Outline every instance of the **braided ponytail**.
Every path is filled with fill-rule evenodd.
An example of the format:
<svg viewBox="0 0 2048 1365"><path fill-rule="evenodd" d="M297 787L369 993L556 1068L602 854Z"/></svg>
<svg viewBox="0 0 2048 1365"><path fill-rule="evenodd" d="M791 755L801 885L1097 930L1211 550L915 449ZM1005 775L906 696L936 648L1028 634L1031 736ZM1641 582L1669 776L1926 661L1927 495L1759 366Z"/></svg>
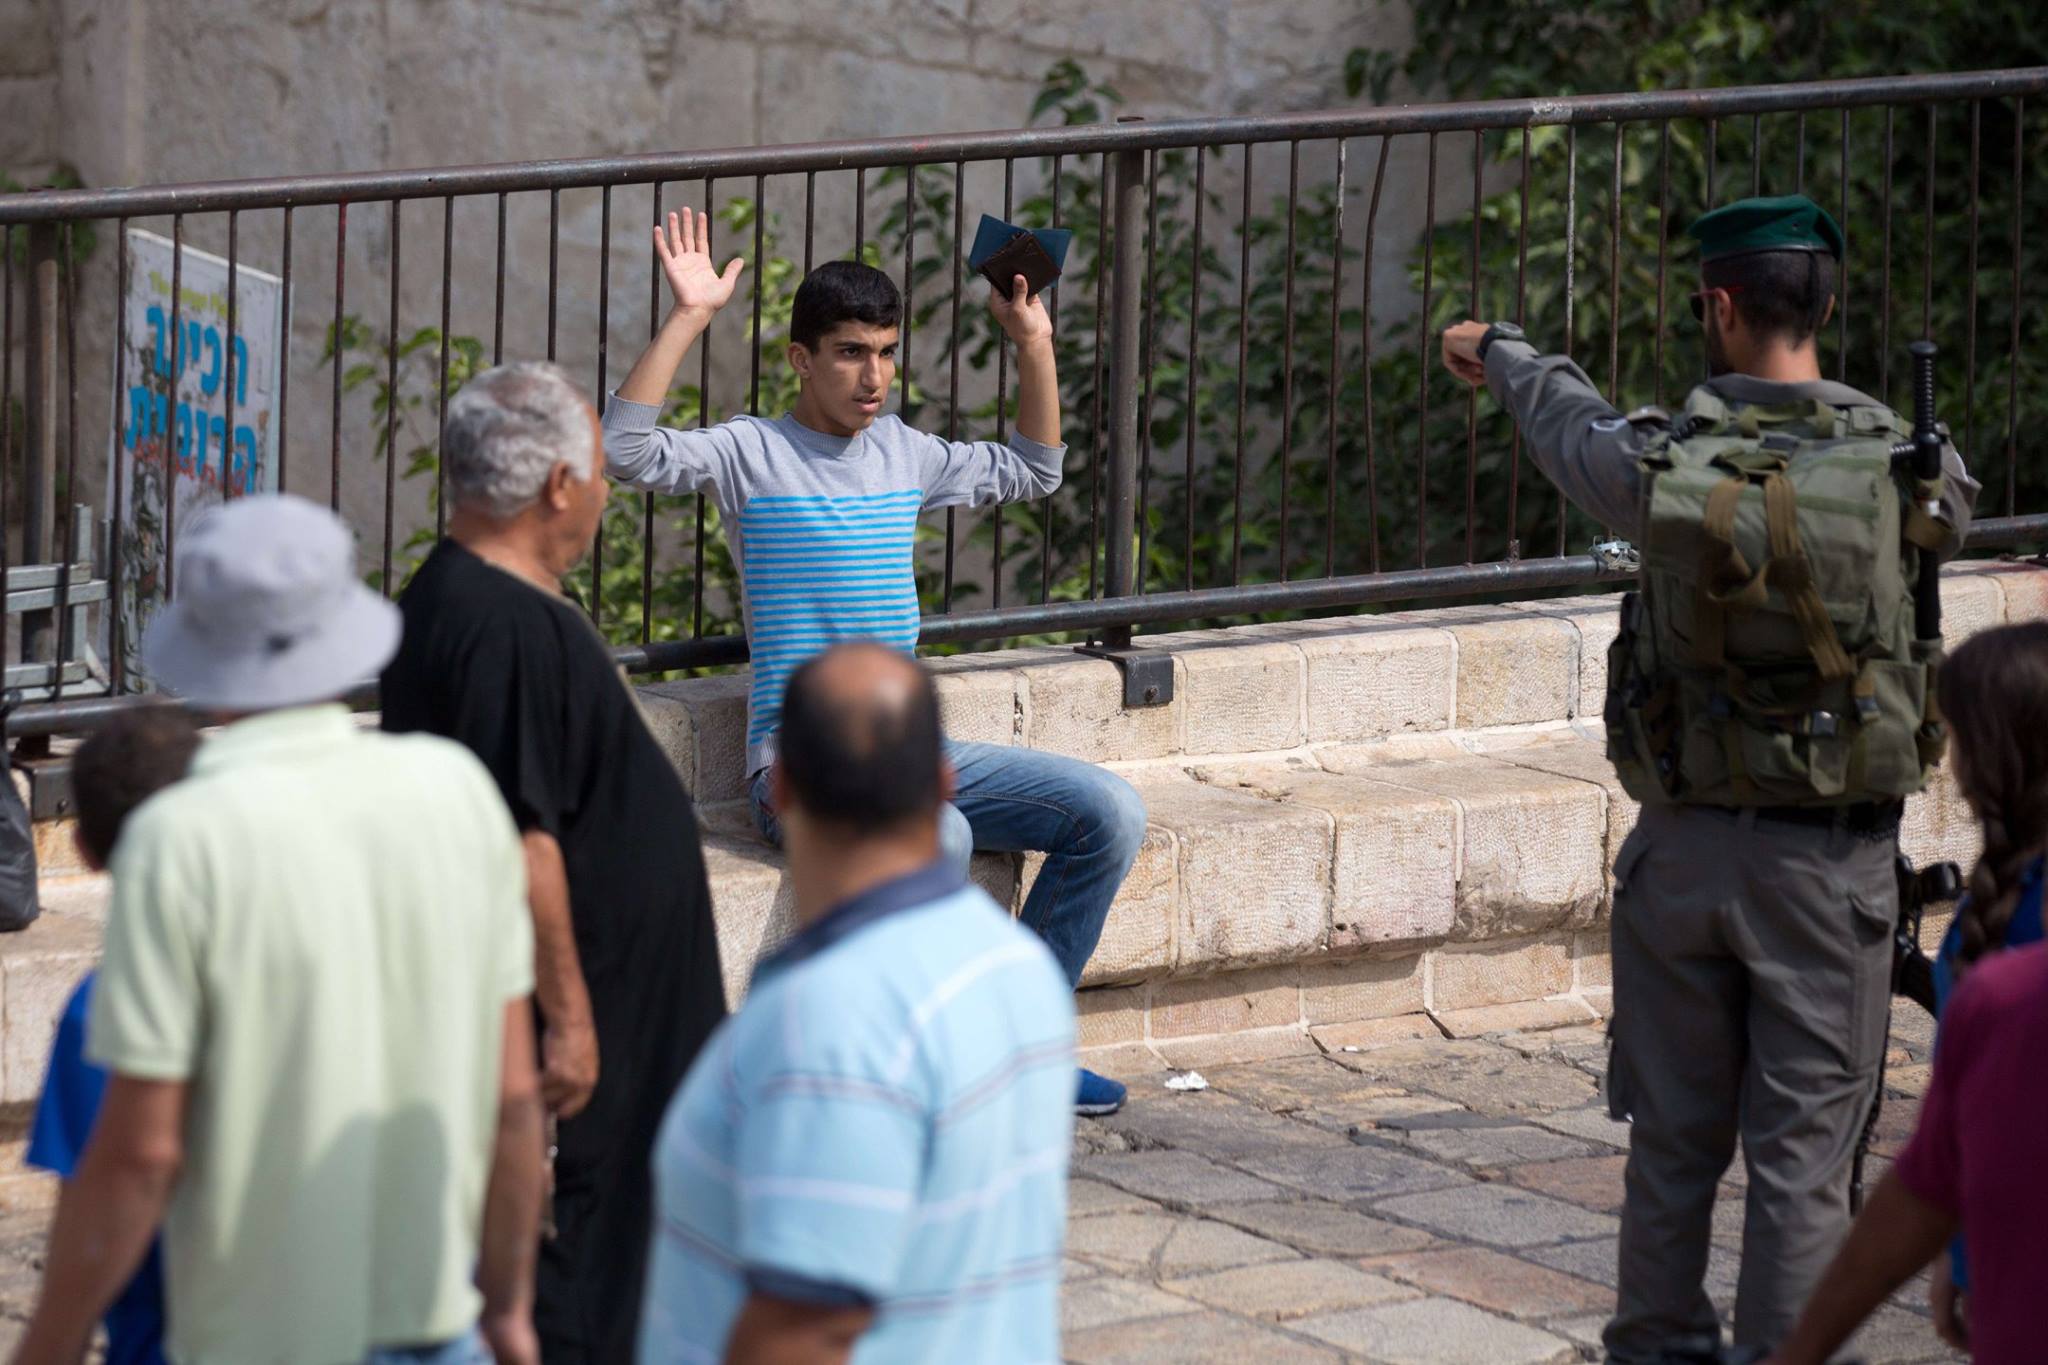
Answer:
<svg viewBox="0 0 2048 1365"><path fill-rule="evenodd" d="M2048 840L2048 623L2032 623L1983 632L1961 646L1939 674L1939 703L1952 733L1956 775L1964 795L1982 824L1983 849L1967 880L1968 897L1958 911L1961 962L1967 964L2003 946L2028 865Z"/></svg>

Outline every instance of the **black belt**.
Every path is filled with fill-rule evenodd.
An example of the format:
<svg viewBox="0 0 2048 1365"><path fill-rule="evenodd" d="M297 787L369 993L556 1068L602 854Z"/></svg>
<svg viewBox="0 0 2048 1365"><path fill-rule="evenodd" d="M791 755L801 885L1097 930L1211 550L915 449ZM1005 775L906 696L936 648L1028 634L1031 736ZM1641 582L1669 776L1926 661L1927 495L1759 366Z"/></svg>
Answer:
<svg viewBox="0 0 2048 1365"><path fill-rule="evenodd" d="M1770 806L1753 808L1757 822L1767 822L1821 829L1840 829L1856 835L1888 835L1898 832L1904 805L1898 802L1865 802L1841 806ZM1730 814L1740 814L1741 808L1722 807Z"/></svg>

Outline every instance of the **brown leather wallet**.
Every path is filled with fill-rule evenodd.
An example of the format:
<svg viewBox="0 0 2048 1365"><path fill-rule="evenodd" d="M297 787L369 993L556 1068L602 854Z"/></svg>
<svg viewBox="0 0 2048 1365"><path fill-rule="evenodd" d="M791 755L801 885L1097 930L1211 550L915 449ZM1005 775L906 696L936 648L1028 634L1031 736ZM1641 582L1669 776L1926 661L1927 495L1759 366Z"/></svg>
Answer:
<svg viewBox="0 0 2048 1365"><path fill-rule="evenodd" d="M1026 280L1029 294L1037 294L1060 277L1061 269L1029 230L1021 230L980 266L982 274L998 292L1006 297L1010 295L1015 277L1021 274Z"/></svg>

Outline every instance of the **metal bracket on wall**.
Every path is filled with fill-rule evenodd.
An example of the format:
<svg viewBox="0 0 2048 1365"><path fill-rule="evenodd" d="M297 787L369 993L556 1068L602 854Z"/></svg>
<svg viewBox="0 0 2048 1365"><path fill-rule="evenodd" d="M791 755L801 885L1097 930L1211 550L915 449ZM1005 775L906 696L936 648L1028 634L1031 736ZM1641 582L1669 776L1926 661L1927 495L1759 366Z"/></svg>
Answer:
<svg viewBox="0 0 2048 1365"><path fill-rule="evenodd" d="M32 822L46 822L66 818L75 814L71 765L69 755L24 758L17 755L13 762L14 769L26 776L28 789L28 806Z"/></svg>
<svg viewBox="0 0 2048 1365"><path fill-rule="evenodd" d="M1172 653L1126 646L1087 644L1074 647L1077 653L1108 660L1117 666L1124 683L1123 705L1126 710L1170 705L1174 694L1174 674Z"/></svg>

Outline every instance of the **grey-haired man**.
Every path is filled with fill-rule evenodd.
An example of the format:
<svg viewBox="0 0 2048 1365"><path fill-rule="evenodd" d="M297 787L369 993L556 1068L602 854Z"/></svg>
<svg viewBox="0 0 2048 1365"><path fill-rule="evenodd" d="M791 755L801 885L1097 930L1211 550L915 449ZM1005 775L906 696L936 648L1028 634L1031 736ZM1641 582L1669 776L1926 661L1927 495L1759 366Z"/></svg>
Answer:
<svg viewBox="0 0 2048 1365"><path fill-rule="evenodd" d="M332 513L299 498L266 495L213 511L180 539L176 599L143 637L143 662L161 684L227 724L196 756L189 778L146 802L131 818L116 854L106 950L88 1024L88 1055L113 1074L93 1135L56 1218L40 1302L17 1361L78 1361L97 1316L133 1271L163 1221L169 1352L175 1360L455 1365L480 1359L479 1325L498 1361L537 1361L530 1305L540 1188L540 1111L531 1024L532 952L517 834L485 770L461 747L433 737L390 737L358 727L338 699L369 678L398 645L399 614L357 581L353 540Z"/></svg>
<svg viewBox="0 0 2048 1365"><path fill-rule="evenodd" d="M563 596L559 582L589 550L608 494L596 416L582 389L555 365L525 362L481 373L450 402L443 452L451 505L448 539L435 549L402 597L407 639L383 677L384 726L394 731L423 730L457 739L483 759L512 810L527 854L548 1099L561 1119L552 1206L554 1234L541 1248L535 1321L549 1365L631 1359L650 1234L650 1152L666 1105L704 1040L724 1015L724 994L709 892L692 804L583 610Z"/></svg>

